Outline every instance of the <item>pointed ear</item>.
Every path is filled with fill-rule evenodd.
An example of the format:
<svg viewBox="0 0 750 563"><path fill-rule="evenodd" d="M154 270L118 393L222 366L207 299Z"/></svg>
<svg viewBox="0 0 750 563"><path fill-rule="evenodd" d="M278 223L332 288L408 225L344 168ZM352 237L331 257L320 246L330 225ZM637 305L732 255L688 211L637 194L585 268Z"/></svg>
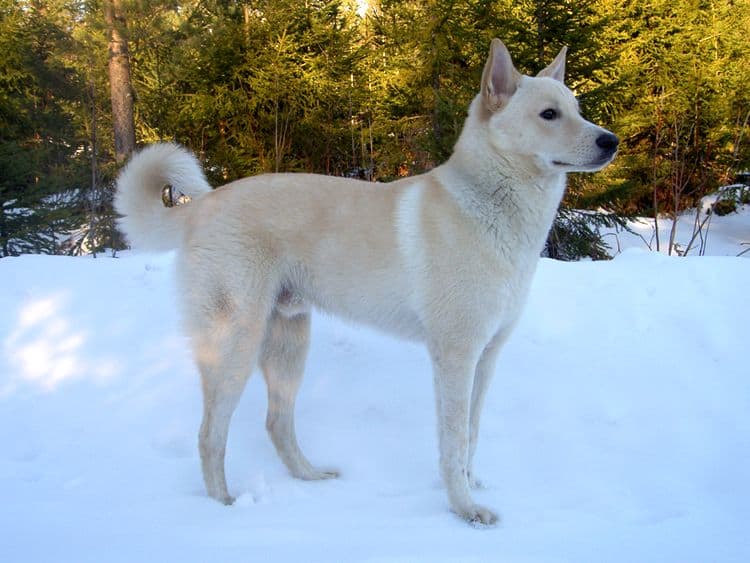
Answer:
<svg viewBox="0 0 750 563"><path fill-rule="evenodd" d="M481 87L481 93L486 107L492 111L496 111L504 106L517 89L521 76L515 68L507 48L499 39L495 38L491 43L489 55L483 73Z"/></svg>
<svg viewBox="0 0 750 563"><path fill-rule="evenodd" d="M538 73L538 77L550 77L560 82L564 82L567 47L564 46L550 65L546 68Z"/></svg>

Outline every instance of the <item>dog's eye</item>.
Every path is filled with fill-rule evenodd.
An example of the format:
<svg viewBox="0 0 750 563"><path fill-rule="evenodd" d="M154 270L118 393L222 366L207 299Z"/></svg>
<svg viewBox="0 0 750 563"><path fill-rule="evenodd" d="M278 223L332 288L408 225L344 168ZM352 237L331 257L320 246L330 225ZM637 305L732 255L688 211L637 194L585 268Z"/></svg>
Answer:
<svg viewBox="0 0 750 563"><path fill-rule="evenodd" d="M558 112L554 109L550 108L545 110L540 113L540 117L541 117L546 120L553 120L557 118L558 116Z"/></svg>

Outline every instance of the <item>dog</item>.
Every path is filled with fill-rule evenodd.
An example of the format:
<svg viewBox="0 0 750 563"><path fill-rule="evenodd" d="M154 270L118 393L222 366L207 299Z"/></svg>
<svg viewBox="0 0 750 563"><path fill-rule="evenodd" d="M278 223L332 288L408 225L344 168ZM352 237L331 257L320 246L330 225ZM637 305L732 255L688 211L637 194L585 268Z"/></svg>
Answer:
<svg viewBox="0 0 750 563"><path fill-rule="evenodd" d="M196 158L182 147L167 143L151 145L135 155L118 178L115 205L121 227L133 247L154 250L178 248L177 273L184 305L184 323L202 379L203 416L199 434L199 449L207 495L231 505L224 472L225 447L231 417L253 368L259 366L268 387L267 433L292 476L306 480L333 479L338 473L313 467L302 452L295 437L294 406L308 350L312 307L426 344L433 367L438 419L440 468L451 510L470 523L490 526L498 520L493 511L472 501L471 488L477 483L473 463L482 408L499 352L521 313L540 254L565 189L567 172L600 170L614 159L619 141L614 134L581 118L575 96L564 84L566 48L536 77L518 73L503 42L492 40L479 91L471 103L463 130L448 161L426 173L385 184L311 174L276 173L246 178L212 190ZM161 196L165 186L181 194L182 205L163 205Z"/></svg>

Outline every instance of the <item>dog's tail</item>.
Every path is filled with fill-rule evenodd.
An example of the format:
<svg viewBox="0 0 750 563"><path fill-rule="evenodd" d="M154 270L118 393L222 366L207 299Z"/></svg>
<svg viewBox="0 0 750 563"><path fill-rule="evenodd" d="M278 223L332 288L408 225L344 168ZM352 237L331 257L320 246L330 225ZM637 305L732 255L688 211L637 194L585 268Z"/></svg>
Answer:
<svg viewBox="0 0 750 563"><path fill-rule="evenodd" d="M184 227L185 206L193 204L195 199L212 190L198 161L194 155L182 147L169 143L157 143L149 146L135 154L119 175L114 202L115 211L122 216L118 221L118 225L133 247L156 251L168 250L178 246ZM175 205L174 199L184 196L194 201Z"/></svg>

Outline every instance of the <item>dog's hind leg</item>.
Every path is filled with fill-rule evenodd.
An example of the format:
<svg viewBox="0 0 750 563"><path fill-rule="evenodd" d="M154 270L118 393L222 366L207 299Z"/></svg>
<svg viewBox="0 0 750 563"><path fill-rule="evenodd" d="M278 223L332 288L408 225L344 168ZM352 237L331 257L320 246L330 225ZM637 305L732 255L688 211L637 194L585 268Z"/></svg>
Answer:
<svg viewBox="0 0 750 563"><path fill-rule="evenodd" d="M260 359L260 364L268 389L268 409L266 426L271 439L281 459L294 477L306 480L314 480L334 478L338 476L338 472L317 470L309 462L300 450L296 437L294 422L294 410L296 398L302 379L309 345L310 325L310 314L306 312L289 317L275 310L270 320Z"/></svg>
<svg viewBox="0 0 750 563"><path fill-rule="evenodd" d="M264 336L267 313L261 307L242 311L242 315L236 314L219 314L208 320L194 337L198 364L201 374L204 406L202 422L199 435L199 447L205 484L209 496L225 504L231 504L234 500L228 493L225 474L224 460L230 420L254 366Z"/></svg>

